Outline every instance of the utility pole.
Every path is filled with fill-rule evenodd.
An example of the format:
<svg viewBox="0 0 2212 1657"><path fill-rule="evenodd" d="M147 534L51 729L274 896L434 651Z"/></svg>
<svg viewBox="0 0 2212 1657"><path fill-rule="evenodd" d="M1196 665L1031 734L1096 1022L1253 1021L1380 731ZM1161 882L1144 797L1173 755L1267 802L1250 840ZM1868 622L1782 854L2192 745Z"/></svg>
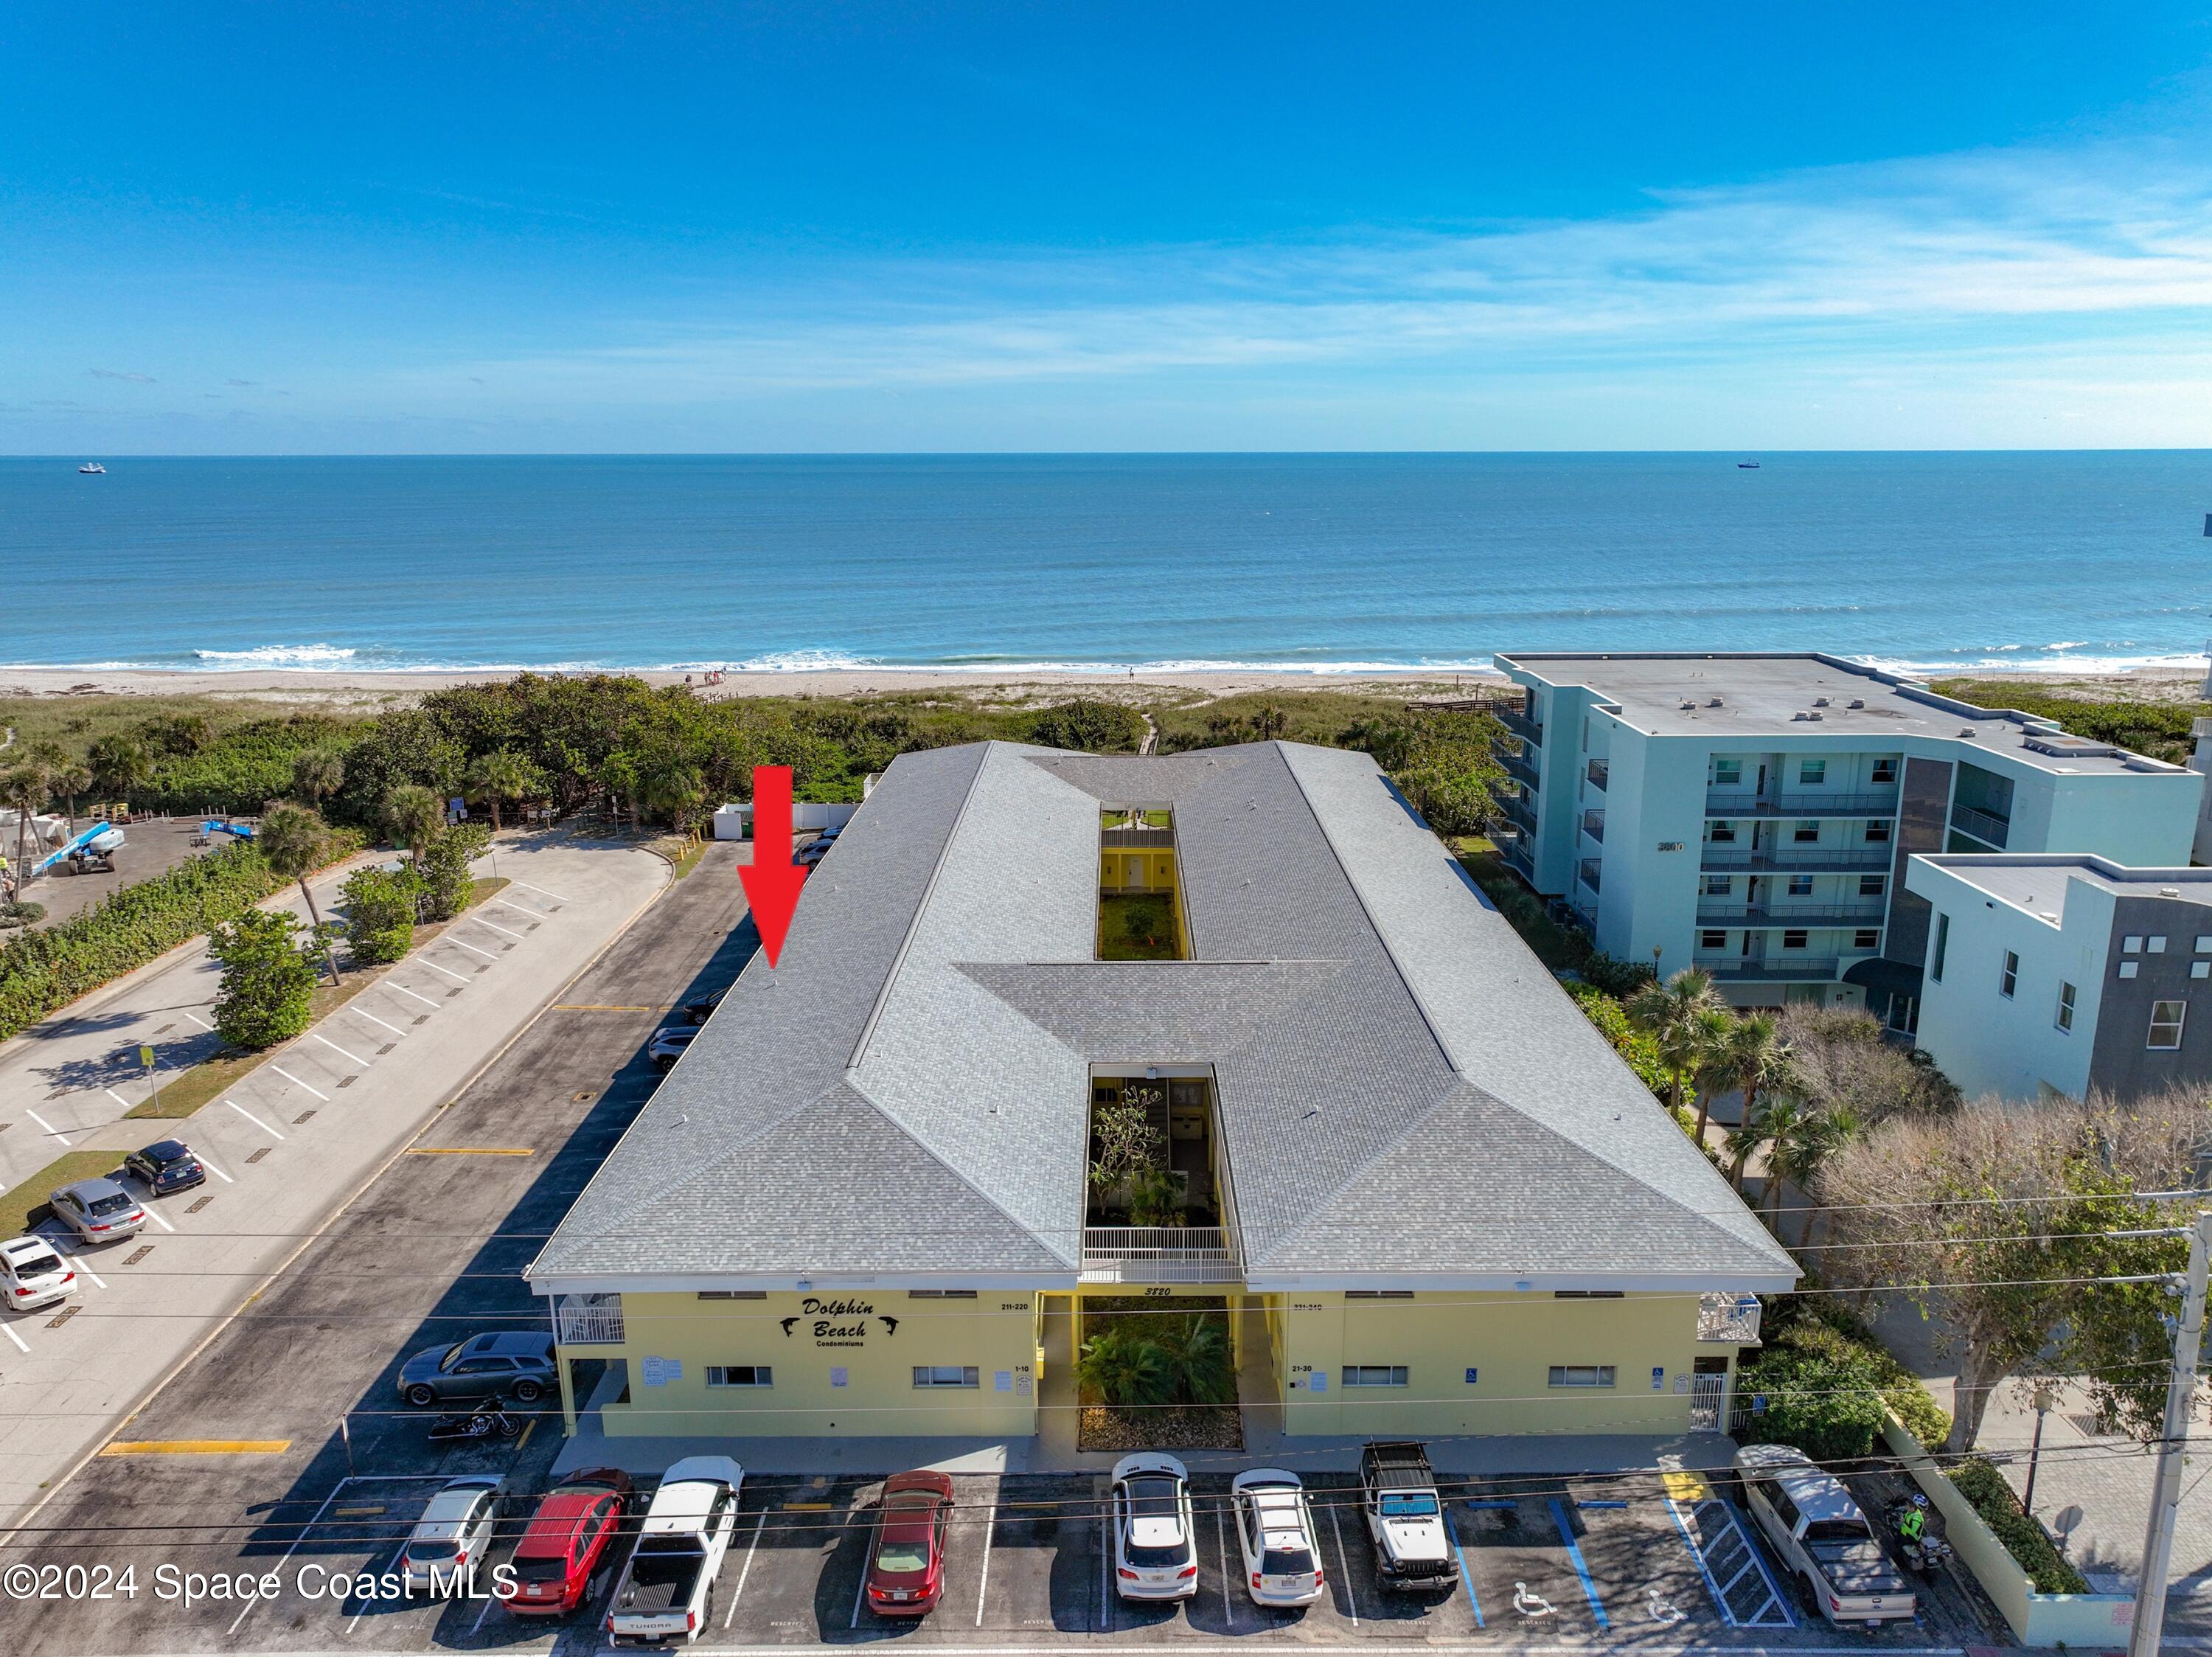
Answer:
<svg viewBox="0 0 2212 1657"><path fill-rule="evenodd" d="M2143 1569L2129 1644L2129 1657L2156 1657L2160 1641L2185 1457L2206 1313L2208 1259L2212 1258L2212 1211L2202 1211L2190 1232L2190 1252L2182 1312L2175 1325L2173 1353L2151 1508L2146 1533Z"/></svg>

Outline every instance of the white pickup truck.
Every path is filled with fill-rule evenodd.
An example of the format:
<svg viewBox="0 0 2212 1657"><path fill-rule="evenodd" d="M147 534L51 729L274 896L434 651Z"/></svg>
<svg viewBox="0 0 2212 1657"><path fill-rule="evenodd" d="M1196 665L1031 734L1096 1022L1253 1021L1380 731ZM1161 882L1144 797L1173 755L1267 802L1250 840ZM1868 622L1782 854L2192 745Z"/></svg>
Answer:
<svg viewBox="0 0 2212 1657"><path fill-rule="evenodd" d="M1884 1622L1913 1617L1917 1599L1889 1559L1872 1527L1841 1483L1792 1447L1760 1443L1738 1449L1733 1461L1742 1484L1745 1504L1787 1569L1802 1580L1821 1613L1832 1623L1861 1623L1875 1628Z"/></svg>
<svg viewBox="0 0 2212 1657"><path fill-rule="evenodd" d="M743 1470L734 1459L717 1455L683 1458L666 1470L647 1511L637 1541L610 1602L605 1629L613 1643L660 1644L692 1642L711 1623L714 1587L738 1519Z"/></svg>
<svg viewBox="0 0 2212 1657"><path fill-rule="evenodd" d="M1376 1554L1378 1579L1383 1587L1400 1589L1451 1592L1457 1581L1443 1507L1424 1445L1417 1442L1376 1442L1364 1447L1361 1464L1364 1512Z"/></svg>

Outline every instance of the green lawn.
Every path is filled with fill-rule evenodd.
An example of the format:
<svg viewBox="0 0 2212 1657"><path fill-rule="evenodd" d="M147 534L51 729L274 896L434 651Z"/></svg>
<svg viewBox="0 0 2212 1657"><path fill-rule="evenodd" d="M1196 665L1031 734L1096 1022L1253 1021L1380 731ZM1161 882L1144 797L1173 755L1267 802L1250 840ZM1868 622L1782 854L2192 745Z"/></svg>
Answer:
<svg viewBox="0 0 2212 1657"><path fill-rule="evenodd" d="M1165 894L1102 894L1100 900L1100 959L1109 960L1174 960L1182 959L1172 899Z"/></svg>
<svg viewBox="0 0 2212 1657"><path fill-rule="evenodd" d="M124 1154L112 1150L73 1150L29 1176L0 1198L0 1236L14 1236L31 1229L36 1220L49 1217L46 1197L52 1191L82 1179L109 1175L119 1168Z"/></svg>

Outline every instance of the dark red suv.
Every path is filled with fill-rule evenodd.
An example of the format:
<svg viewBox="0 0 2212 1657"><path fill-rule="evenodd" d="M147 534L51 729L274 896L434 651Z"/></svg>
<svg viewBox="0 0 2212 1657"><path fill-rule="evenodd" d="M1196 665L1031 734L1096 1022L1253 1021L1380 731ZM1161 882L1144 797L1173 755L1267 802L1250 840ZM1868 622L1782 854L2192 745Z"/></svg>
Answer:
<svg viewBox="0 0 2212 1657"><path fill-rule="evenodd" d="M621 1520L629 1508L633 1481L619 1469L600 1467L573 1474L542 1498L511 1560L515 1583L505 1605L509 1611L524 1616L558 1616L573 1611L582 1602L601 1563L612 1563Z"/></svg>

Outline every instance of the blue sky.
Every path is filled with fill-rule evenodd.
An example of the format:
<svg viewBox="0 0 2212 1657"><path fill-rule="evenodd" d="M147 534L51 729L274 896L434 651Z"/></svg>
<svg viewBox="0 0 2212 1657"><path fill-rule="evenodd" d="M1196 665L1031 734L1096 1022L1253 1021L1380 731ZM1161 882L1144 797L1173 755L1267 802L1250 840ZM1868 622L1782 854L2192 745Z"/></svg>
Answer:
<svg viewBox="0 0 2212 1657"><path fill-rule="evenodd" d="M35 453L1934 448L2212 445L2212 11L2162 3L1760 7L863 4L134 6L100 15L31 0L0 13L0 451Z"/></svg>

